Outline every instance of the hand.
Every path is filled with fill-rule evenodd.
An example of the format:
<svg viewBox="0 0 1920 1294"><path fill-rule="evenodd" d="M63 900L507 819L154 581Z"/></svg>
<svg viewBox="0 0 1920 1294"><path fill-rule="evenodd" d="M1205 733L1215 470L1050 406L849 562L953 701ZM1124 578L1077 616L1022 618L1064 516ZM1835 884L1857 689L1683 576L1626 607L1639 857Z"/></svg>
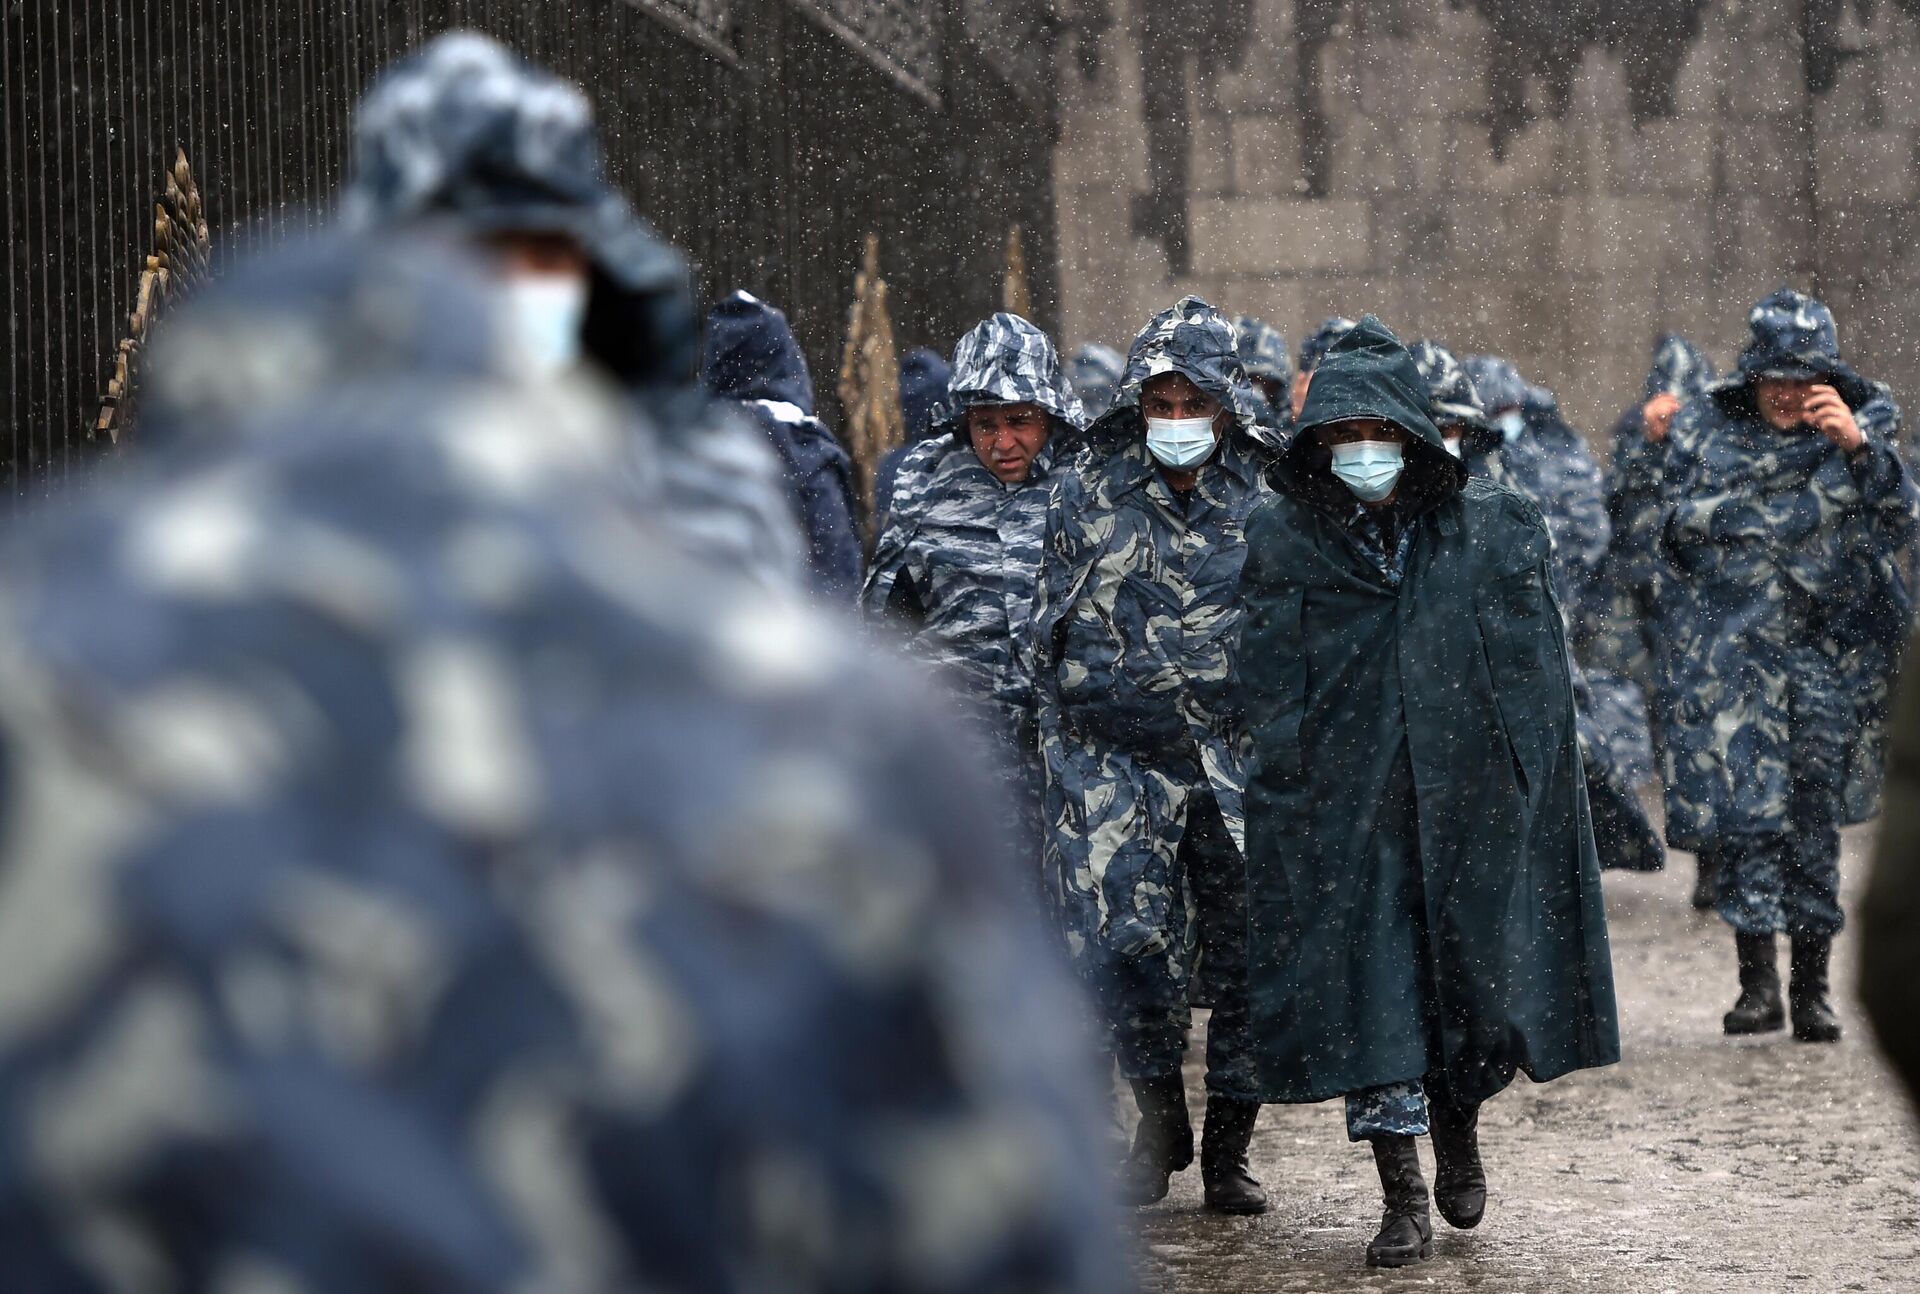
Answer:
<svg viewBox="0 0 1920 1294"><path fill-rule="evenodd" d="M1818 383L1810 389L1802 407L1802 415L1805 423L1826 436L1837 446L1847 453L1855 452L1865 444L1865 438L1854 419L1850 409L1832 386Z"/></svg>
<svg viewBox="0 0 1920 1294"><path fill-rule="evenodd" d="M1646 439L1650 442L1659 443L1667 438L1673 418L1682 407L1682 402L1672 394L1663 393L1654 397L1645 404L1642 410Z"/></svg>

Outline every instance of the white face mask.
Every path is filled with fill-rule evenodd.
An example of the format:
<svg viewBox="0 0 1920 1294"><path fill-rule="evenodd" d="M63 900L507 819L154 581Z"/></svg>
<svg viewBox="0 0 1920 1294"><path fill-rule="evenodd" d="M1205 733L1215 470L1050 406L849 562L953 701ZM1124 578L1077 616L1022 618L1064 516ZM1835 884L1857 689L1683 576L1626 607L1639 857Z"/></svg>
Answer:
<svg viewBox="0 0 1920 1294"><path fill-rule="evenodd" d="M1463 457L1463 441L1461 436L1443 437L1445 447L1448 453L1458 459Z"/></svg>
<svg viewBox="0 0 1920 1294"><path fill-rule="evenodd" d="M1493 419L1493 424L1499 431L1506 442L1510 443L1518 439L1526 429L1524 415L1520 409L1508 409Z"/></svg>
<svg viewBox="0 0 1920 1294"><path fill-rule="evenodd" d="M507 369L516 376L533 381L549 380L578 364L583 350L582 335L589 293L587 280L573 275L510 275L499 284L498 292L501 357Z"/></svg>
<svg viewBox="0 0 1920 1294"><path fill-rule="evenodd" d="M1404 466L1403 446L1397 442L1377 441L1357 441L1331 446L1333 474L1365 502L1381 502L1393 493Z"/></svg>
<svg viewBox="0 0 1920 1294"><path fill-rule="evenodd" d="M1212 454L1215 444L1212 417L1184 419L1146 419L1148 449L1155 459L1169 468L1188 469L1204 462Z"/></svg>

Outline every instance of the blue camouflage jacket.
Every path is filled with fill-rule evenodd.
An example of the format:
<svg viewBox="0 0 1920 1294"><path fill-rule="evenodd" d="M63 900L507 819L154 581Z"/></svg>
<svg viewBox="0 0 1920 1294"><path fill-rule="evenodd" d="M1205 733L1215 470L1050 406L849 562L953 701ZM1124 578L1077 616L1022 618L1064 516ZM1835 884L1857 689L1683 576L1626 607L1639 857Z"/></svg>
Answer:
<svg viewBox="0 0 1920 1294"><path fill-rule="evenodd" d="M0 747L10 828L0 847L0 1270L18 1291L270 1289L316 1294L519 1294L528 1291L1124 1292L1133 1283L1100 1182L1093 1073L1070 984L1016 890L995 826L1005 814L911 680L824 619L684 557L636 517L613 482L627 429L624 412L571 385L534 391L416 357L372 382L329 368L247 433L144 457L130 480L95 481L7 536L0 565ZM199 329L185 312L170 331L180 375L284 362L292 329ZM411 284L390 278L384 308L425 322Z"/></svg>
<svg viewBox="0 0 1920 1294"><path fill-rule="evenodd" d="M893 499L861 598L869 614L894 613L924 653L955 672L970 693L996 708L1004 732L1030 730L1033 698L1026 643L1041 558L1042 532L1058 459L1087 421L1050 340L1024 318L999 313L972 330L956 349L944 415L931 437L909 448L896 479ZM1045 410L1053 427L1025 482L1004 484L981 461L966 433L965 411L978 403L1032 403Z"/></svg>
<svg viewBox="0 0 1920 1294"><path fill-rule="evenodd" d="M1816 432L1776 432L1759 419L1744 375L1685 406L1670 435L1659 537L1669 566L1659 601L1666 706L1668 838L1679 848L1699 848L1730 832L1781 832L1789 819L1793 734L1788 707L1791 652L1810 647L1833 667L1823 674L1840 691L1864 746L1875 745L1874 722L1889 690L1895 658L1888 645L1905 631L1904 582L1893 561L1920 527L1920 493L1897 450L1901 413L1885 386L1855 381L1840 384L1868 443L1850 456Z"/></svg>
<svg viewBox="0 0 1920 1294"><path fill-rule="evenodd" d="M1126 957L1160 952L1175 941L1166 926L1173 889L1181 884L1176 857L1188 801L1195 792L1211 791L1237 847L1244 841L1243 795L1250 741L1239 706L1236 665L1245 520L1268 489L1262 474L1272 449L1257 439L1230 324L1203 301L1189 297L1151 321L1132 347L1118 405L1091 430L1089 447L1064 474L1048 508L1032 644L1052 862L1074 949L1094 944ZM1180 371L1234 412L1235 423L1185 499L1173 493L1147 448L1137 399L1150 376Z"/></svg>

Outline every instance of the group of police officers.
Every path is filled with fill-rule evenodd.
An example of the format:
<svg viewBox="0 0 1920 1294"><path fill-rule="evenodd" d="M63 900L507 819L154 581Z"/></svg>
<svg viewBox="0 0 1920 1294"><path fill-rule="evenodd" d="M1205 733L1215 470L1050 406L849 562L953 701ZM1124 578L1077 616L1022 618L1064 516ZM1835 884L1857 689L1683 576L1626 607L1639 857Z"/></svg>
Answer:
<svg viewBox="0 0 1920 1294"><path fill-rule="evenodd" d="M1210 1209L1264 1212L1248 1150L1261 1104L1344 1099L1350 1139L1370 1144L1385 1207L1367 1262L1402 1267L1432 1255L1431 1212L1471 1229L1488 1204L1477 1116L1519 1071L1540 1082L1620 1056L1600 871L1663 863L1637 788L1659 755L1670 843L1699 853L1709 902L1736 930L1741 991L1725 1030L1837 1039L1828 990L1840 827L1871 812L1888 694L1908 611L1901 559L1920 519L1892 397L1842 362L1830 313L1792 290L1759 303L1733 377L1667 337L1605 479L1552 400L1505 362L1402 341L1377 318L1331 319L1291 358L1275 330L1188 296L1148 320L1124 356L1090 345L1067 360L1031 321L1000 312L961 337L918 439L886 463L871 555L861 561L845 454L815 414L803 359L779 310L737 292L708 321L702 393L687 269L603 180L585 99L482 37L453 34L385 73L360 110L343 238L235 270L169 326L143 404L141 452L16 529L0 573L0 1265L28 1288L71 1290L1125 1289L1109 1195L1151 1204L1197 1153L1181 1074L1194 1004L1210 1007L1200 1168ZM1140 1113L1130 1150L1111 1151L1098 1053L1119 1066ZM857 580L865 632L838 624ZM1792 944L1784 1002L1773 941Z"/></svg>

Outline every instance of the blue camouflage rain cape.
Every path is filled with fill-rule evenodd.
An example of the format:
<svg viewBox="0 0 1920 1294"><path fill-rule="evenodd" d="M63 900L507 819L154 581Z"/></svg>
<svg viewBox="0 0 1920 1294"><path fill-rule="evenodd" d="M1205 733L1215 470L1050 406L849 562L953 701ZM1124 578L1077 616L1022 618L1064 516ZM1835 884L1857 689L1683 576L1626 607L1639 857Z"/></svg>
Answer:
<svg viewBox="0 0 1920 1294"><path fill-rule="evenodd" d="M144 457L135 480L98 476L10 532L0 567L0 721L13 823L43 825L0 842L0 967L11 1005L0 1031L1 1263L9 1289L99 1294L128 1286L100 1272L101 1219L138 1255L136 1285L178 1291L248 1287L336 1294L675 1289L747 1294L775 1285L850 1293L1128 1290L1132 1281L1104 1191L1091 1057L1078 1038L1071 986L1013 885L994 826L1005 814L917 683L826 620L683 558L613 488L629 421L594 391L513 386L434 350L396 357L368 381L310 351L312 388L231 437ZM183 310L167 354L186 376L283 357L287 331L202 328ZM263 299L327 281L274 260L242 297L256 318L302 316ZM442 302L415 274L390 277L382 304L430 335ZM803 1181L810 1241L796 1250L786 1205ZM927 1247L954 1207L965 1211L966 1245ZM340 336L324 294L304 312L315 336Z"/></svg>
<svg viewBox="0 0 1920 1294"><path fill-rule="evenodd" d="M1893 673L1911 614L1906 582L1897 562L1920 525L1920 493L1898 449L1902 416L1887 387L1864 380L1841 361L1831 315L1819 301L1785 289L1756 306L1738 373L1683 409L1670 435L1659 536L1670 571L1658 584L1668 736L1666 755L1668 841L1680 848L1705 848L1727 833L1779 834L1788 828L1794 778L1815 780L1838 803L1837 821L1862 821L1876 810L1882 745ZM1823 435L1806 430L1776 431L1760 419L1751 382L1766 375L1829 382L1847 403L1867 441L1858 453L1847 455Z"/></svg>
<svg viewBox="0 0 1920 1294"><path fill-rule="evenodd" d="M1199 298L1188 297L1154 317L1134 340L1116 407L1089 430L1087 447L1063 474L1048 507L1032 646L1049 831L1049 868L1060 890L1070 946L1093 957L1164 957L1175 980L1184 980L1192 950L1190 918L1177 855L1191 800L1201 787L1212 793L1236 850L1244 837L1241 807L1248 740L1236 696L1236 646L1244 518L1267 489L1262 473L1271 451L1255 426L1230 321ZM1144 383L1164 373L1181 373L1229 410L1231 426L1185 498L1177 497L1147 450L1139 400Z"/></svg>

